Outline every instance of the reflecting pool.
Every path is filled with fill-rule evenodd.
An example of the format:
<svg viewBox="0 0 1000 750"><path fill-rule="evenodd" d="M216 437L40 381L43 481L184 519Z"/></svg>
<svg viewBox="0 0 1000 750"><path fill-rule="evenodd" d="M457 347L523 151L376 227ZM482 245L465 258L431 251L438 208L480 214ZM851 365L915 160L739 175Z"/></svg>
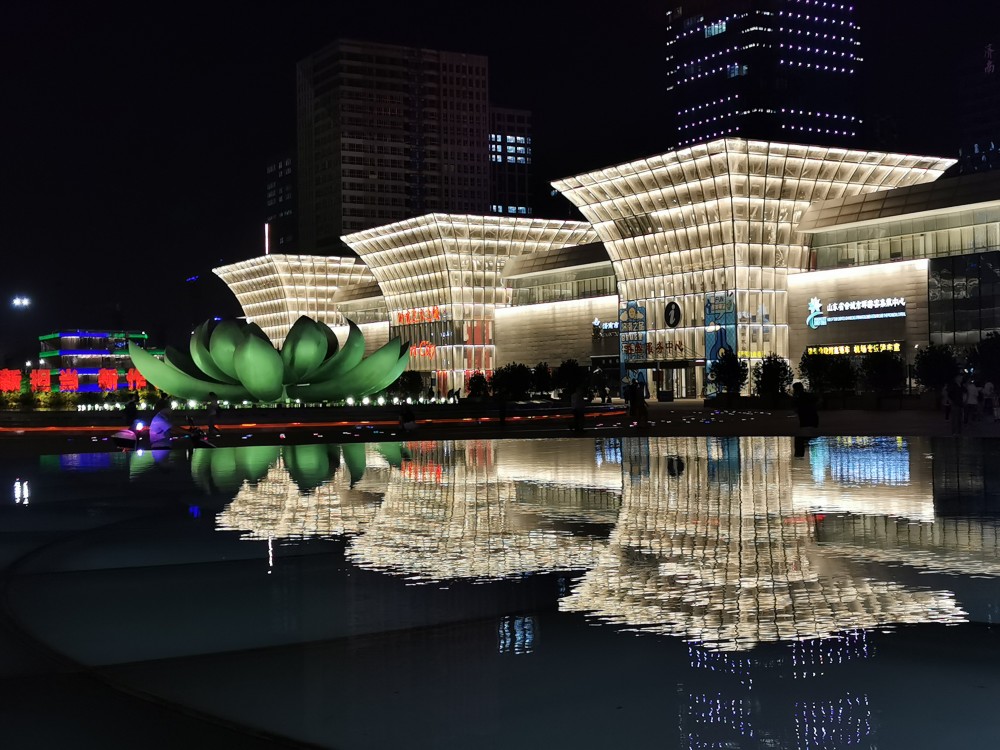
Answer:
<svg viewBox="0 0 1000 750"><path fill-rule="evenodd" d="M1000 641L994 624L1000 603L1000 442L902 438L646 438L430 442L230 448L184 452L91 453L0 460L0 478L11 490L0 506L5 612L0 633L0 671L9 690L50 689L57 673L81 674L107 692L106 706L128 694L127 714L155 705L157 721L180 736L236 747L282 741L340 748L603 747L637 744L674 748L926 748L986 746L1000 736ZM57 727L39 728L56 710L42 701L0 713L10 736L65 742ZM71 726L76 746L136 746L109 726L80 718ZM62 707L87 692L66 687Z"/></svg>

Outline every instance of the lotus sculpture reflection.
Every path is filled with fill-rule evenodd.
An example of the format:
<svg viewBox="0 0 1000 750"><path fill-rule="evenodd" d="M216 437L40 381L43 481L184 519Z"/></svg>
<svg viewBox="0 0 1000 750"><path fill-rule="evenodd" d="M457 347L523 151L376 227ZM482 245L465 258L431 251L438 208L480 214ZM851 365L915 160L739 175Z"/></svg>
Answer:
<svg viewBox="0 0 1000 750"><path fill-rule="evenodd" d="M351 397L358 398L384 390L398 378L408 363L408 346L396 337L366 358L364 336L357 325L349 321L349 332L343 346L329 326L302 315L292 326L279 351L256 324L238 320L206 321L193 330L188 353L170 346L166 347L163 362L130 341L129 353L135 366L149 383L176 397L204 401L212 393L224 400L270 402L297 400L308 402L336 401Z"/></svg>

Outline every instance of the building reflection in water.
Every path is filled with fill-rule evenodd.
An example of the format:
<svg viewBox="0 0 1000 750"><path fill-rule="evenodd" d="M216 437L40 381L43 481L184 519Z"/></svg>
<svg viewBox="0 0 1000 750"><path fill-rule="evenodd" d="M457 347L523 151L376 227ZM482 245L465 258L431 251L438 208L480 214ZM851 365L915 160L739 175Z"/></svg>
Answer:
<svg viewBox="0 0 1000 750"><path fill-rule="evenodd" d="M539 572L583 571L559 604L563 611L578 612L628 630L677 636L711 651L748 651L759 643L818 639L895 624L964 622L967 616L951 591L900 582L899 565L921 572L1000 576L1000 539L995 516L949 515L934 495L939 475L952 476L931 457L947 448L895 438L820 438L812 441L804 458L796 458L791 438L642 438L548 441L435 441L359 446L298 446L247 453L202 452L191 473L206 487L231 490L236 496L218 518L219 529L238 530L251 540L351 535L347 556L357 565L422 582L459 578L497 579Z"/></svg>
<svg viewBox="0 0 1000 750"><path fill-rule="evenodd" d="M537 572L583 570L593 567L617 516L620 500L621 474L618 465L596 462L592 441L483 441L409 443L411 460L389 484L386 495L366 533L352 540L347 555L359 566L404 576L414 581L433 581L456 578L497 579Z"/></svg>

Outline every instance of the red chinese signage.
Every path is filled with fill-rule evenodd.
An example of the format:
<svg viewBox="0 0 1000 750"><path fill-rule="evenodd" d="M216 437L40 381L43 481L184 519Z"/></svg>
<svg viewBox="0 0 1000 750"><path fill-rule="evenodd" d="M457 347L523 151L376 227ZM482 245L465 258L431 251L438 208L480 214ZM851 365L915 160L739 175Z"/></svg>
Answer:
<svg viewBox="0 0 1000 750"><path fill-rule="evenodd" d="M78 370L74 369L62 369L59 373L59 390L62 392L77 392L79 389L79 377Z"/></svg>
<svg viewBox="0 0 1000 750"><path fill-rule="evenodd" d="M436 351L436 345L428 341L424 340L418 344L410 346L410 357L424 357L429 358L433 357Z"/></svg>
<svg viewBox="0 0 1000 750"><path fill-rule="evenodd" d="M415 309L401 311L396 313L397 321L397 325L408 325L432 322L442 320L439 306L434 306L429 308Z"/></svg>
<svg viewBox="0 0 1000 750"><path fill-rule="evenodd" d="M147 381L136 368L130 368L127 372L126 377L126 381L130 390L138 390L147 386Z"/></svg>
<svg viewBox="0 0 1000 750"><path fill-rule="evenodd" d="M20 392L22 383L22 374L20 370L2 369L0 372L0 392Z"/></svg>
<svg viewBox="0 0 1000 750"><path fill-rule="evenodd" d="M30 386L32 392L51 392L51 372L48 370L38 369L30 370Z"/></svg>
<svg viewBox="0 0 1000 750"><path fill-rule="evenodd" d="M98 371L98 379L97 383L100 390L111 391L117 390L118 386L118 373L117 369L109 368L103 368Z"/></svg>

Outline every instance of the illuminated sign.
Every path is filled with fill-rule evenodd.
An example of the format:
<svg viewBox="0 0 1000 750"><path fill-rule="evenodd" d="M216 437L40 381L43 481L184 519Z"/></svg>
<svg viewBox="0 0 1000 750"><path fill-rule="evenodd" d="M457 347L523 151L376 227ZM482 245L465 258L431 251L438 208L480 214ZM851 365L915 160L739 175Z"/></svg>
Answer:
<svg viewBox="0 0 1000 750"><path fill-rule="evenodd" d="M410 357L419 357L432 358L436 351L436 345L428 341L424 340L410 347Z"/></svg>
<svg viewBox="0 0 1000 750"><path fill-rule="evenodd" d="M615 321L609 322L603 322L596 316L592 324L593 330L593 338L609 337L618 335L619 331L619 322Z"/></svg>
<svg viewBox="0 0 1000 750"><path fill-rule="evenodd" d="M130 368L127 372L126 377L126 381L130 390L138 390L147 387L147 381L136 368Z"/></svg>
<svg viewBox="0 0 1000 750"><path fill-rule="evenodd" d="M61 369L59 372L59 390L62 392L77 392L79 389L79 374L77 369Z"/></svg>
<svg viewBox="0 0 1000 750"><path fill-rule="evenodd" d="M632 359L637 359L657 357L661 357L667 354L683 354L684 350L683 344L679 342L658 342L655 344L648 343L627 343L622 345L622 350L626 356Z"/></svg>
<svg viewBox="0 0 1000 750"><path fill-rule="evenodd" d="M433 307L408 310L396 312L397 325L409 325L439 321L442 319L440 310L438 306Z"/></svg>
<svg viewBox="0 0 1000 750"><path fill-rule="evenodd" d="M646 308L631 300L619 312L619 326L620 354L623 365L628 359L641 359L648 356L647 351L647 329Z"/></svg>
<svg viewBox="0 0 1000 750"><path fill-rule="evenodd" d="M118 389L118 373L117 369L105 368L101 368L98 372L98 381L97 379L98 388L102 390L113 391Z"/></svg>
<svg viewBox="0 0 1000 750"><path fill-rule="evenodd" d="M808 304L809 313L806 320L807 325L813 329L832 323L906 317L906 300L902 297L896 297L832 302L828 304L826 312L823 311L823 304L819 297L812 297ZM847 313L845 314L831 315L831 313Z"/></svg>
<svg viewBox="0 0 1000 750"><path fill-rule="evenodd" d="M30 370L30 387L32 392L51 392L51 374L50 370L36 369Z"/></svg>
<svg viewBox="0 0 1000 750"><path fill-rule="evenodd" d="M22 383L22 374L20 370L6 369L0 370L0 392L20 392Z"/></svg>
<svg viewBox="0 0 1000 750"><path fill-rule="evenodd" d="M739 350L737 353L738 358L743 359L761 359L770 354L770 352L746 350Z"/></svg>
<svg viewBox="0 0 1000 750"><path fill-rule="evenodd" d="M898 353L902 353L902 342L894 341L892 342L885 342L842 344L823 346L811 346L806 348L806 354L812 355L816 354L823 355L859 355L887 351Z"/></svg>

